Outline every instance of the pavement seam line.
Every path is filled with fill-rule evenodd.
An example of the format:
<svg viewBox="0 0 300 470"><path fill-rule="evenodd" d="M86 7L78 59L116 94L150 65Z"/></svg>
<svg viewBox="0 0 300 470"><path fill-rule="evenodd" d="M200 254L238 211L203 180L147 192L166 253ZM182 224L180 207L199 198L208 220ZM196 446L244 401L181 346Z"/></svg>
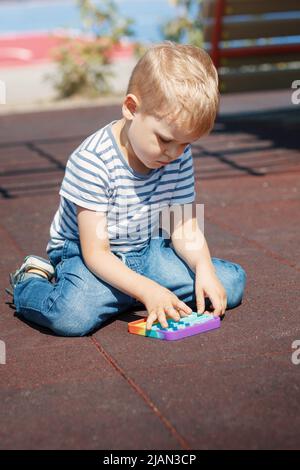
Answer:
<svg viewBox="0 0 300 470"><path fill-rule="evenodd" d="M278 261L282 264L284 264L294 269L300 273L300 269L295 265L297 264L292 264L289 260L266 248L265 246L254 240L249 239L240 233L236 231L232 230L231 226L230 226L223 222L219 222L218 220L213 217L206 215L206 218L212 223L220 227L221 228L226 230L233 235L241 238L246 241L249 246L254 246L268 256Z"/></svg>
<svg viewBox="0 0 300 470"><path fill-rule="evenodd" d="M105 360L118 372L142 399L146 404L154 413L159 419L171 434L179 443L183 449L188 450L192 450L188 443L180 434L174 427L170 422L160 411L153 402L143 390L140 386L135 383L124 371L118 364L105 350L98 342L94 337L91 337L91 340L100 353L104 356Z"/></svg>

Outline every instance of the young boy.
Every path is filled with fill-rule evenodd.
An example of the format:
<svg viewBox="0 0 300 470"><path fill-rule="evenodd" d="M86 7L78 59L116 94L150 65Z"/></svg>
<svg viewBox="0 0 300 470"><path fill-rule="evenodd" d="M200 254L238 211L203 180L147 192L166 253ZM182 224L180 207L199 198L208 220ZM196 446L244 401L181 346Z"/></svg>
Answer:
<svg viewBox="0 0 300 470"><path fill-rule="evenodd" d="M37 256L27 256L19 269L10 276L15 306L19 314L28 320L49 328L57 334L67 336L82 336L98 328L112 316L138 306L145 306L148 314L147 329L158 319L163 328L167 326L167 317L177 320L193 311L189 305L195 305L200 314L210 306L214 315L223 315L226 309L240 305L246 282L246 272L237 264L211 257L205 240L194 216L191 220L193 229L188 231L186 221L173 224L169 238L164 238L161 230L158 237L152 237L153 226L157 227L158 216L149 224L146 211L154 206L188 205L195 201L193 166L191 144L212 129L217 112L219 96L217 74L210 58L203 50L192 46L167 43L151 47L134 68L122 108L123 119L110 123L87 138L69 157L60 191L60 204L51 226L47 253L51 263Z"/></svg>

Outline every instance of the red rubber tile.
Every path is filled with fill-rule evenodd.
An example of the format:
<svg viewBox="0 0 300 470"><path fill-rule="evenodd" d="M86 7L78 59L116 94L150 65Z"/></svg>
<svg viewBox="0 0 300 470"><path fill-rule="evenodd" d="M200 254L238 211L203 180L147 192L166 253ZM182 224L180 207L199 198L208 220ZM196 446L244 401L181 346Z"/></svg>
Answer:
<svg viewBox="0 0 300 470"><path fill-rule="evenodd" d="M184 435L194 449L298 449L300 443L298 430L300 422L298 410L299 396L299 384L297 366L291 365L288 355L281 356L280 361L269 358L246 358L225 361L212 355L210 359L204 358L199 353L198 362L189 367L188 363L171 367L167 364L148 371L144 368L134 369L130 371L134 378L138 376L140 385L146 388L149 395L155 400L162 411ZM153 375L159 379L149 381L149 375Z"/></svg>
<svg viewBox="0 0 300 470"><path fill-rule="evenodd" d="M46 248L49 237L50 224L58 207L59 201L59 197L57 193L59 186L55 189L51 189L51 194L40 194L11 199L8 204L0 203L2 217L0 222L3 234L6 238L11 250L15 242L21 248L25 255L30 254L34 254L46 257ZM22 260L18 256L16 260L17 266Z"/></svg>
<svg viewBox="0 0 300 470"><path fill-rule="evenodd" d="M220 179L213 182L205 180L204 178L200 177L196 184L197 193L199 200L210 208L215 206L220 207L231 207L233 212L235 207L244 204L245 207L250 204L275 201L294 200L299 200L299 195L300 191L298 182L299 178L298 173L286 173L279 175L270 175L258 177L244 177L240 179L235 179L230 182L226 179ZM214 189L212 191L212 184Z"/></svg>
<svg viewBox="0 0 300 470"><path fill-rule="evenodd" d="M118 449L241 448L299 448L298 396L299 392L298 368L291 363L292 341L300 339L299 316L299 273L292 264L299 261L297 246L298 225L296 221L299 199L297 141L297 112L286 113L275 112L268 116L220 118L213 134L196 144L195 164L198 202L205 203L205 233L212 256L239 263L245 268L248 278L243 305L228 312L219 330L171 343L127 334L127 323L145 312L122 315L89 338L59 338L34 328L18 319L3 301L0 307L0 338L7 344L7 365L1 365L0 400L4 404L0 412L0 444L2 448ZM1 237L0 284L6 288L8 273L17 268L25 255L32 253L44 256L51 221L58 204L58 191L66 158L77 142L120 114L119 107L109 107L39 113L3 117L0 132ZM231 110L238 104L231 100ZM276 94L268 97L269 105Z"/></svg>
<svg viewBox="0 0 300 470"><path fill-rule="evenodd" d="M246 211L244 205L239 206L235 205L234 212L231 207L221 208L210 207L207 211L208 217L217 223L220 222L221 226L225 223L228 228L233 227L234 233L239 233L247 239L253 240L260 245L286 259L300 271L300 254L298 249L300 225L299 219L296 215L300 210L300 200L296 200L275 201L256 203L252 205L248 204ZM286 249L288 243L290 249Z"/></svg>
<svg viewBox="0 0 300 470"><path fill-rule="evenodd" d="M119 119L121 115L120 106L115 105L113 106L108 106L74 109L28 113L12 115L1 116L0 141L1 144L12 144L36 141L40 143L45 140L47 142L51 141L58 142L63 138L83 138L94 132L114 119Z"/></svg>
<svg viewBox="0 0 300 470"><path fill-rule="evenodd" d="M116 374L107 376L99 370L97 377L89 381L74 380L63 383L53 384L34 389L29 388L22 390L0 390L0 397L2 405L0 412L1 425L0 436L0 449L76 449L80 450L93 449L175 449L180 448L178 443L161 421L144 402L136 394L123 379Z"/></svg>

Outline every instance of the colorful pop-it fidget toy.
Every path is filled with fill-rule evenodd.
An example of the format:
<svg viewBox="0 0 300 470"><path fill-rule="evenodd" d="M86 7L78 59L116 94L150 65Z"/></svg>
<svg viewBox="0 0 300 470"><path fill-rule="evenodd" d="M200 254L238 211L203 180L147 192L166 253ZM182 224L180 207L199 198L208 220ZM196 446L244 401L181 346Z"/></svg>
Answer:
<svg viewBox="0 0 300 470"><path fill-rule="evenodd" d="M166 340L177 340L186 337L209 331L220 327L220 317L215 317L211 314L203 314L201 315L196 312L193 312L186 317L182 318L178 322L171 319L167 319L168 324L168 328L164 328L157 322L153 323L151 330L146 330L146 318L141 319L128 323L128 331L131 333L154 338Z"/></svg>

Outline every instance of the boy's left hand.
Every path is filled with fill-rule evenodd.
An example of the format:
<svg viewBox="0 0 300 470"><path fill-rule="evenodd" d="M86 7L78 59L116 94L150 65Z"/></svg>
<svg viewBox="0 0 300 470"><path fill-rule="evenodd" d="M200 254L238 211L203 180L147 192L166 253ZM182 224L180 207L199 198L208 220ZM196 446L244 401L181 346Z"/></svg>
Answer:
<svg viewBox="0 0 300 470"><path fill-rule="evenodd" d="M211 313L215 316L220 316L224 314L226 309L227 303L227 296L226 291L221 283L218 278L212 265L205 264L201 264L196 267L195 292L196 296L197 310L198 313ZM205 311L205 297L209 298L211 302L213 307L213 311L209 312Z"/></svg>

